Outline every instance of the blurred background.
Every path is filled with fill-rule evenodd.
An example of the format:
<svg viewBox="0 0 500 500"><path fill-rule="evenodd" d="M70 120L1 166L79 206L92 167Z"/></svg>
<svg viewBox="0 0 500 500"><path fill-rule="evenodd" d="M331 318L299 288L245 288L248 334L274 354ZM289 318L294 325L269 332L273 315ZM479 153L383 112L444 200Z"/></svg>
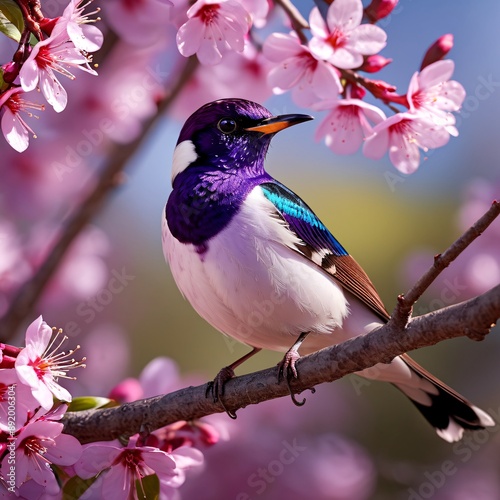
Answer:
<svg viewBox="0 0 500 500"><path fill-rule="evenodd" d="M378 24L388 33L388 44L381 54L395 61L376 76L395 85L403 93L429 45L445 33L453 33L455 45L449 56L455 63L454 78L464 86L468 95L456 120L460 135L443 148L430 152L413 176L401 175L387 160L370 161L360 153L347 157L337 156L313 136L323 114L297 108L288 94L273 96L238 80L248 78L244 72L209 88L210 76L201 74L158 122L128 162L122 180L90 227L80 236L26 324L42 313L48 324L64 328L74 344L81 344L88 366L70 385L73 395L105 395L124 377L136 377L153 358L162 355L176 361L181 376L200 384L214 377L218 371L248 350L223 337L201 319L179 293L162 255L160 221L170 189L170 163L182 122L198 105L217 97L245 97L263 102L273 113L309 112L317 119L286 131L274 138L267 162L269 172L301 196L370 275L390 312L399 293L405 292L432 263L432 256L448 247L500 194L500 122L500 46L498 35L500 4L493 0L478 3L422 0L403 0L389 17ZM497 427L475 434L456 446L443 442L402 395L388 385L362 382L353 376L322 387L299 409L288 398L241 410L235 423L222 416L213 418L233 437L208 451L206 470L183 487L185 498L274 498L285 493L291 498L303 498L314 491L314 498L391 498L500 499L500 438ZM4 312L17 287L34 271L71 207L77 206L92 175L104 162L112 146L95 131L107 105L115 117L111 139L124 144L135 137L142 121L152 114L161 86L142 96L135 85L147 66L171 78L176 72L175 31L171 26L143 47L117 28L120 1L108 0L101 14L108 38L116 41L100 64L98 78L79 73L75 82L64 82L70 96L68 110L58 115L47 109L33 126L38 136L23 155L13 152L5 142L0 142L1 202L0 261L0 311ZM411 354L427 369L496 418L500 416L498 328L481 343L459 338ZM500 227L498 221L448 269L417 304L415 315L470 298L500 282ZM243 365L240 374L276 365L282 355L264 351ZM296 445L293 463L280 462L281 451ZM306 18L313 3L297 2ZM84 139L95 146L87 156L81 143ZM123 285L117 293L111 284L113 278ZM228 476L217 476L226 463ZM268 478L258 475L261 468L269 471ZM1 53L13 52L7 43ZM120 114L120 103L130 107ZM61 8L48 2L46 8Z"/></svg>

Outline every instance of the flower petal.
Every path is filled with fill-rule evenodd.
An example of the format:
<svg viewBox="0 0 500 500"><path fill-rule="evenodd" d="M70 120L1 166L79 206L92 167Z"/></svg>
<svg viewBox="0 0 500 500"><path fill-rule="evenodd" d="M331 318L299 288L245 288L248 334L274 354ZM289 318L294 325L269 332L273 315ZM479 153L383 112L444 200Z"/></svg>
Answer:
<svg viewBox="0 0 500 500"><path fill-rule="evenodd" d="M100 49L103 43L103 33L95 26L86 24L80 25L74 22L69 22L67 28L68 35L77 48L89 52L94 52Z"/></svg>
<svg viewBox="0 0 500 500"><path fill-rule="evenodd" d="M311 11L309 18L309 22L311 30L313 37L317 37L322 39L326 39L329 35L328 27L319 10L316 6Z"/></svg>
<svg viewBox="0 0 500 500"><path fill-rule="evenodd" d="M127 469L120 464L117 464L104 474L102 485L102 498L113 500L121 500L130 498L130 494L132 487L135 491L135 480L137 479L135 475L129 474Z"/></svg>
<svg viewBox="0 0 500 500"><path fill-rule="evenodd" d="M363 142L364 136L362 127L360 121L359 112L359 108L351 105L343 106L339 106L325 119L329 121L330 126L326 135L325 140L326 144L331 150L337 154L345 155L354 153L359 149Z"/></svg>
<svg viewBox="0 0 500 500"><path fill-rule="evenodd" d="M304 50L301 45L297 37L290 34L277 33L273 33L264 41L263 50L264 56L269 60L273 62L280 62L286 58L298 55Z"/></svg>
<svg viewBox="0 0 500 500"><path fill-rule="evenodd" d="M53 108L58 113L63 111L67 104L67 93L55 76L52 71L47 70L40 73L40 88L47 101Z"/></svg>
<svg viewBox="0 0 500 500"><path fill-rule="evenodd" d="M450 79L454 71L454 61L447 59L435 62L425 67L419 74L419 80L420 88L426 89L447 81Z"/></svg>
<svg viewBox="0 0 500 500"><path fill-rule="evenodd" d="M153 451L143 452L142 454L142 458L145 464L152 469L157 473L159 477L165 476L169 477L175 475L176 463L174 459L165 452L158 450L151 450Z"/></svg>
<svg viewBox="0 0 500 500"><path fill-rule="evenodd" d="M1 120L1 130L6 140L13 149L19 152L23 152L28 148L29 142L29 135L28 131L19 118L17 114L13 113L7 106Z"/></svg>
<svg viewBox="0 0 500 500"><path fill-rule="evenodd" d="M49 343L52 335L52 330L43 319L44 318L40 315L37 319L32 322L28 327L25 338L26 346L31 346L37 354L41 356L45 350Z"/></svg>
<svg viewBox="0 0 500 500"><path fill-rule="evenodd" d="M358 67L362 64L363 60L363 56L358 52L354 50L347 46L337 48L333 53L328 59L330 63L339 68L346 69L350 69Z"/></svg>
<svg viewBox="0 0 500 500"><path fill-rule="evenodd" d="M366 157L374 160L378 160L382 158L388 150L389 144L389 132L386 128L377 132L365 139L363 147L363 153Z"/></svg>
<svg viewBox="0 0 500 500"><path fill-rule="evenodd" d="M78 440L74 437L66 434L60 434L55 440L55 445L47 448L45 457L53 463L58 465L67 466L75 464L82 456L82 446Z"/></svg>
<svg viewBox="0 0 500 500"><path fill-rule="evenodd" d="M332 32L335 28L339 28L344 32L353 30L360 25L363 14L363 8L361 0L336 0L330 4L327 14L327 24Z"/></svg>
<svg viewBox="0 0 500 500"><path fill-rule="evenodd" d="M292 57L287 59L286 59L279 65L273 68L268 75L268 82L271 87L276 87L283 90L290 89L296 85L304 75L306 70L302 60L297 57Z"/></svg>
<svg viewBox="0 0 500 500"><path fill-rule="evenodd" d="M39 69L35 59L31 58L25 61L19 73L19 78L22 88L26 92L31 91L35 89L38 83L39 79Z"/></svg>
<svg viewBox="0 0 500 500"><path fill-rule="evenodd" d="M343 90L337 71L329 64L319 60L317 66L313 74L312 86L316 95L323 99L330 99L335 97Z"/></svg>
<svg viewBox="0 0 500 500"><path fill-rule="evenodd" d="M348 44L354 50L364 55L369 55L376 54L385 47L387 38L386 32L377 26L367 24L363 24L350 33L348 39Z"/></svg>
<svg viewBox="0 0 500 500"><path fill-rule="evenodd" d="M84 479L89 479L105 469L109 468L118 455L123 451L116 446L109 444L94 444L94 443L83 447L82 456L74 465L77 475Z"/></svg>
<svg viewBox="0 0 500 500"><path fill-rule="evenodd" d="M199 18L192 18L180 27L177 33L176 39L179 51L183 56L188 57L196 53L199 49L205 33L205 26Z"/></svg>
<svg viewBox="0 0 500 500"><path fill-rule="evenodd" d="M391 139L391 144L389 148L389 157L393 165L401 172L405 174L411 174L417 170L420 162L420 153L417 144L404 135L400 134L392 134Z"/></svg>

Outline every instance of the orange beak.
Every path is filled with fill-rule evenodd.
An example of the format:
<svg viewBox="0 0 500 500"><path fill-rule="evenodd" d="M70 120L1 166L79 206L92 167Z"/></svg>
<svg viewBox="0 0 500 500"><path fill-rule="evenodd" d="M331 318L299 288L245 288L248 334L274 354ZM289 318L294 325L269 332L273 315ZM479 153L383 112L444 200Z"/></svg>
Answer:
<svg viewBox="0 0 500 500"><path fill-rule="evenodd" d="M260 132L264 134L274 134L284 129L303 122L314 119L310 116L301 114L288 114L264 119L255 126L246 128L245 131L256 132Z"/></svg>

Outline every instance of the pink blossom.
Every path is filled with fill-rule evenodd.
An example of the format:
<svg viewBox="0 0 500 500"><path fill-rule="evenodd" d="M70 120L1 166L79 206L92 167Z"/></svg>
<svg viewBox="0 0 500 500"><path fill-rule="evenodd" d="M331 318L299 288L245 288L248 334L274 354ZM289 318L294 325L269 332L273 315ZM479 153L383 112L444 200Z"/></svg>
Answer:
<svg viewBox="0 0 500 500"><path fill-rule="evenodd" d="M316 139L318 140L324 136L326 145L336 154L352 154L358 150L363 143L365 137L372 133L372 125L369 123L377 124L383 122L386 118L384 113L378 108L359 99L347 97L348 98L322 103L322 107L327 106L331 109L328 114L319 126L316 132Z"/></svg>
<svg viewBox="0 0 500 500"><path fill-rule="evenodd" d="M293 89L292 95L296 103L301 106L307 107L321 99L331 99L341 92L342 88L337 71L331 64L317 59L306 46L302 45L296 35L290 34L273 33L266 40L263 47L265 57L276 64L268 74L268 82L275 92L282 92L286 90Z"/></svg>
<svg viewBox="0 0 500 500"><path fill-rule="evenodd" d="M235 0L199 0L187 11L188 21L181 26L177 34L177 44L180 52L183 56L188 57L196 53L199 60L202 64L214 65L220 63L225 53L232 51L242 52L244 48L244 41L251 24L251 17L244 7Z"/></svg>
<svg viewBox="0 0 500 500"><path fill-rule="evenodd" d="M3 135L12 148L18 152L22 152L26 150L29 144L29 133L36 139L36 135L21 115L21 111L25 113L30 117L35 116L28 109L44 110L44 106L24 100L20 97L24 93L22 89L18 87L13 87L4 93L0 99L0 107L3 112L1 120L1 127Z"/></svg>
<svg viewBox="0 0 500 500"><path fill-rule="evenodd" d="M15 369L0 369L0 431L11 433L9 432L17 431L24 426L34 414L36 410L39 406L39 402L34 398L29 387L21 383ZM9 409L15 408L15 413L14 418L8 418L9 414Z"/></svg>
<svg viewBox="0 0 500 500"><path fill-rule="evenodd" d="M122 401L133 401L139 399L147 398L175 391L185 386L190 383L197 383L200 381L181 379L179 369L176 363L168 357L157 357L150 361L142 370L138 380L133 378L129 378L122 381L111 390L109 397L115 399Z"/></svg>
<svg viewBox="0 0 500 500"><path fill-rule="evenodd" d="M199 107L209 101L217 99L222 95L228 97L243 98L258 102L263 102L273 94L266 82L270 67L270 62L263 56L261 51L257 51L254 45L246 41L243 53L233 52L227 53L220 64L211 66L201 65L193 76L184 87L180 95L175 101L172 108L172 115L183 120Z"/></svg>
<svg viewBox="0 0 500 500"><path fill-rule="evenodd" d="M183 382L181 382L179 370L177 364L169 358L163 357L157 357L150 361L142 370L139 380L132 378L125 379L113 388L108 397L126 402L152 397L179 389L183 386Z"/></svg>
<svg viewBox="0 0 500 500"><path fill-rule="evenodd" d="M70 402L72 399L71 394L57 383L57 377L67 378L66 373L69 369L83 365L70 358L74 351L56 353L58 349L66 339L66 336L57 344L57 338L61 330L56 335L52 341L52 330L40 315L36 320L31 323L26 332L26 346L19 354L15 363L17 373L21 382L31 387L33 395L46 411L53 406L53 396L62 401Z"/></svg>
<svg viewBox="0 0 500 500"><path fill-rule="evenodd" d="M269 12L269 4L268 0L238 0L251 16L253 26L258 28L262 28L266 24L267 20L267 16Z"/></svg>
<svg viewBox="0 0 500 500"><path fill-rule="evenodd" d="M202 452L198 449L187 446L183 446L171 451L170 456L174 459L176 466L175 475L171 476L163 476L159 475L160 485L160 496L163 498L176 498L176 489L183 485L186 479L186 472L191 469L201 466L203 464L204 458Z"/></svg>
<svg viewBox="0 0 500 500"><path fill-rule="evenodd" d="M417 72L413 75L409 85L407 96L408 101L410 105L410 110L425 113L437 125L444 127L449 134L457 136L458 132L455 126L455 119L451 112L459 110L465 98L466 93L462 85L456 81L450 79L454 70L454 64L452 60L441 60L433 63L425 67L421 72Z"/></svg>
<svg viewBox="0 0 500 500"><path fill-rule="evenodd" d="M363 152L366 157L373 159L380 159L388 151L391 162L401 172L407 174L413 173L418 167L420 162L420 149L426 150L443 146L449 141L449 133L441 126L437 125L425 114L417 112L405 112L395 114L374 127L372 135L366 139L363 148Z"/></svg>
<svg viewBox="0 0 500 500"><path fill-rule="evenodd" d="M170 70L156 61L157 50L152 48L136 48L124 43L119 43L108 56L99 75L99 92L95 92L95 87L91 85L82 78L75 85L80 92L78 101L73 99L70 104L68 110L73 113L81 113L82 108L86 111L77 123L74 131L75 144L82 139L82 129L97 128L98 124L104 121L110 125L102 128L103 138L102 143L95 146L96 153L106 146L108 137L121 144L130 142L140 134L143 121L157 112L158 108L158 102L163 96L165 78L170 75Z"/></svg>
<svg viewBox="0 0 500 500"><path fill-rule="evenodd" d="M50 465L53 464L65 466L73 465L80 457L82 452L81 446L77 439L72 436L61 433L64 427L62 423L45 420L39 420L27 424L15 437L16 488L20 486L29 479L33 479L37 483L44 486L48 494L55 494L59 492L60 488ZM9 470L8 462L9 454L2 460L2 470Z"/></svg>
<svg viewBox="0 0 500 500"><path fill-rule="evenodd" d="M82 457L75 465L75 470L79 477L86 479L99 475L93 486L93 491L100 490L101 498L117 499L128 498L131 494L135 499L135 487L136 481L141 482L143 478L156 473L160 481L160 489L164 488L170 492L171 488L178 488L184 481L184 469L201 464L201 452L193 449L189 451L182 449L177 450L177 460L174 455L149 446L135 446L137 439L133 437L125 449L112 444L93 443L84 447Z"/></svg>
<svg viewBox="0 0 500 500"><path fill-rule="evenodd" d="M156 430L151 433L145 440L144 444L156 447L166 452L173 453L179 448L184 447L192 447L200 449L204 449L212 446L225 437L224 432L221 432L205 420L179 421Z"/></svg>
<svg viewBox="0 0 500 500"><path fill-rule="evenodd" d="M68 42L65 33L56 33L50 37L34 46L30 55L21 68L19 75L20 82L24 91L28 92L39 86L47 102L53 107L56 112L60 112L64 110L67 104L67 93L56 77L55 72L72 79L76 78L68 69L77 68L94 75L98 75L89 65L89 59L76 48L72 42Z"/></svg>
<svg viewBox="0 0 500 500"><path fill-rule="evenodd" d="M77 49L88 52L95 52L101 48L103 41L103 34L96 26L90 25L96 20L89 19L89 15L96 14L99 10L85 14L83 12L86 7L93 1L91 0L82 5L82 0L70 0L62 15L58 20L51 35L55 36L64 31Z"/></svg>
<svg viewBox="0 0 500 500"><path fill-rule="evenodd" d="M345 69L356 68L362 65L364 55L370 55L378 53L386 44L386 33L379 27L368 24L361 25L363 14L363 8L361 0L335 0L328 9L326 24L317 7L311 11L310 22L313 37L309 44L312 52L319 58L328 61L337 67Z"/></svg>
<svg viewBox="0 0 500 500"><path fill-rule="evenodd" d="M169 33L167 28L171 17L172 6L168 0L107 0L101 3L105 13L107 22L123 41L138 47L145 47L150 46L165 38ZM187 2L183 5L184 17L187 9L188 9Z"/></svg>

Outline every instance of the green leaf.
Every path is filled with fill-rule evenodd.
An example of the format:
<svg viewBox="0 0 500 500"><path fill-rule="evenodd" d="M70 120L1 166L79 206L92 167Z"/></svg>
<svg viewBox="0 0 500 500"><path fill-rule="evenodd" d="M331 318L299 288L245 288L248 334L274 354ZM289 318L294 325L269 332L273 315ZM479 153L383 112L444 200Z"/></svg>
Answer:
<svg viewBox="0 0 500 500"><path fill-rule="evenodd" d="M88 396L84 397L79 397L73 398L72 402L70 403L67 411L72 411L74 412L100 408L118 406L118 404L114 400L102 397L97 397Z"/></svg>
<svg viewBox="0 0 500 500"><path fill-rule="evenodd" d="M77 476L75 476L70 479L66 483L63 488L63 493L62 500L72 500L79 499L85 492L95 481L97 478L93 477L85 480Z"/></svg>
<svg viewBox="0 0 500 500"><path fill-rule="evenodd" d="M0 69L0 91L4 92L3 91L7 88L7 85L5 81L4 80L3 75L4 73L2 69Z"/></svg>
<svg viewBox="0 0 500 500"><path fill-rule="evenodd" d="M20 42L21 34L24 30L24 20L20 9L14 0L0 0L0 31L10 38L18 42Z"/></svg>
<svg viewBox="0 0 500 500"><path fill-rule="evenodd" d="M142 499L142 498L150 500L159 500L160 486L158 475L154 474L143 477L141 480L136 480L136 486L137 498Z"/></svg>

